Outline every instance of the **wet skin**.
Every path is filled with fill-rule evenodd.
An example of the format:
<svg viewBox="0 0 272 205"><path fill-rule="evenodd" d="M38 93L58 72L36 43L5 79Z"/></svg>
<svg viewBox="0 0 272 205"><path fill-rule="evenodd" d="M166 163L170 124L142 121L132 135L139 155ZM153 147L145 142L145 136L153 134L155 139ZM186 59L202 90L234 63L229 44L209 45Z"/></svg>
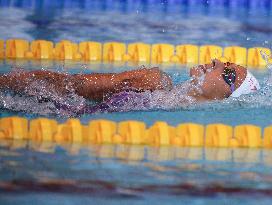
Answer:
<svg viewBox="0 0 272 205"><path fill-rule="evenodd" d="M68 92L67 85L75 91L79 95L92 100L101 101L109 97L114 94L127 90L132 90L136 92L140 92L148 90L152 91L164 89L172 89L172 81L168 76L157 68L148 69L144 68L120 73L111 73L73 74L75 75L41 70L25 72L12 72L0 76L0 90L11 90L15 92L24 94L27 87L31 85L35 81L42 81L54 86L54 90L58 92L60 96Z"/></svg>
<svg viewBox="0 0 272 205"><path fill-rule="evenodd" d="M55 90L61 95L67 93L67 83L79 95L92 100L101 101L115 94L125 90L132 90L136 92L142 92L148 90L152 91L157 90L170 90L174 87L171 79L168 75L157 68L148 69L144 68L135 70L118 73L109 73L103 74L99 73L87 74L74 74L74 75L62 73L41 70L17 73L14 72L5 74L0 76L0 89L5 90L11 90L20 93L24 93L25 89L34 81L45 81L54 86ZM211 64L200 65L190 69L191 83L191 88L188 92L188 95L194 97L197 101L220 100L228 97L232 94L229 85L223 80L222 75L225 64L215 59ZM238 88L246 77L246 69L240 65L231 64L229 67L236 70L236 75L235 88Z"/></svg>
<svg viewBox="0 0 272 205"><path fill-rule="evenodd" d="M231 91L230 87L224 80L222 76L222 75L225 65L224 63L218 60L213 60L212 63L198 66L190 69L190 76L193 78L192 83L194 84L198 84L199 82L199 78L205 73L204 77L203 84L200 85L202 93L196 92L198 93L190 92L189 95L194 96L197 100L201 101L202 100L221 100L227 98L231 95ZM237 65L233 63L229 64L229 68L234 69L236 72L236 79L234 84L235 86L235 90L240 86L245 79L246 78L247 70L242 66Z"/></svg>

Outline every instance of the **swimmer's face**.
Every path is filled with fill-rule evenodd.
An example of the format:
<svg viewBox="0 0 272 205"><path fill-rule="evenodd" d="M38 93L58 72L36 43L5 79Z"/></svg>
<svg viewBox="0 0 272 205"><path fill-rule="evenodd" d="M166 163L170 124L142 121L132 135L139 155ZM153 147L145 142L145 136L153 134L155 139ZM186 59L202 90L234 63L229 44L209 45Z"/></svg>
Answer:
<svg viewBox="0 0 272 205"><path fill-rule="evenodd" d="M231 91L230 87L224 80L222 76L225 66L221 61L217 60L213 60L211 64L200 65L196 67L193 67L190 71L190 75L194 80L196 84L196 81L199 87L200 85L201 91L202 91L201 96L207 99L216 100L216 99L220 100L228 97L231 95ZM229 68L234 69L236 72L236 79L234 84L236 89L239 87L244 80L246 76L246 70L244 67L231 63L233 64L230 64Z"/></svg>

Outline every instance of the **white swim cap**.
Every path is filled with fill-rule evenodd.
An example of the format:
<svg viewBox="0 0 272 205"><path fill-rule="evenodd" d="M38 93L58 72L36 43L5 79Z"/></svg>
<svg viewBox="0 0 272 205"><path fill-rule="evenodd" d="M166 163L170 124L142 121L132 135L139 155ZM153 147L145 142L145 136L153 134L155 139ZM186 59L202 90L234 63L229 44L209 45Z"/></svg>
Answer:
<svg viewBox="0 0 272 205"><path fill-rule="evenodd" d="M256 91L260 89L260 86L258 81L247 69L247 74L245 79L241 85L229 96L234 97L238 97L244 94L248 94Z"/></svg>

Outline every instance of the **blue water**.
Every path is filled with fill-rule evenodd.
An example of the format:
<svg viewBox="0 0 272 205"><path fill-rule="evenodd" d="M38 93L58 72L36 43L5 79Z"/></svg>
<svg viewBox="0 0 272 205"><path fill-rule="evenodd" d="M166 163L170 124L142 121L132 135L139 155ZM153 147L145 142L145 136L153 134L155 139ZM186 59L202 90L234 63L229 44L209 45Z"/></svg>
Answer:
<svg viewBox="0 0 272 205"><path fill-rule="evenodd" d="M184 203L201 204L268 204L271 199L272 186L271 175L271 150L223 149L184 148L131 146L119 145L88 145L66 144L59 146L47 143L6 142L1 141L2 146L0 150L1 157L0 172L0 198L1 204L83 204L147 204L151 203L176 204Z"/></svg>
<svg viewBox="0 0 272 205"><path fill-rule="evenodd" d="M103 0L81 1L62 0L58 1L42 0L23 0L19 1L9 0L0 0L0 16L1 20L0 31L0 39L17 38L23 38L28 40L41 39L56 41L67 39L77 42L88 40L103 42L110 41L119 41L128 43L138 41L149 43L170 43L174 44L187 43L191 43L200 45L207 44L216 44L221 46L238 45L247 47L260 46L271 47L271 41L272 25L271 27L272 13L268 6L265 6L265 2L272 2L265 0L229 0L230 4L228 6L224 5L224 1L213 0L205 1L188 1L188 4L180 3L164 3L168 1L154 1L151 3L145 0L109 1Z"/></svg>
<svg viewBox="0 0 272 205"><path fill-rule="evenodd" d="M60 146L53 144L7 141L0 140L0 204L144 204L179 204L183 203L202 204L271 204L272 187L271 150L247 149L215 149L110 145L91 145L65 144ZM0 39L23 38L28 40L45 39L56 42L62 39L68 39L76 42L91 40L103 42L112 41L119 41L127 43L138 41L149 43L165 42L174 44L189 43L200 45L213 43L221 46L238 45L246 47L259 46L271 47L272 19L271 2L263 0L239 1L222 1L218 0L204 1L164 1L70 1L66 0L52 1L46 0L42 1L26 0L18 1L0 0ZM271 82L269 71L252 70L259 80L263 88L258 94L235 100L230 99L220 102L214 102L191 107L162 110L138 111L118 113L103 113L91 115L84 115L79 118L83 124L93 119L104 118L116 121L131 119L144 121L149 125L160 119L174 125L185 122L194 122L204 124L221 122L229 125L254 124L264 127L272 124ZM11 60L0 60L0 72L5 73L17 67L27 70L45 69L71 73L112 72L119 72L137 67L132 65L90 64L79 62L66 62ZM17 115L30 119L43 116L44 113L32 113L28 108L40 108L38 104L31 104L25 99L11 98L9 102L21 107L23 111L16 111L8 109L1 109L1 117ZM158 65L173 78L175 85L188 79L188 67L178 66ZM60 122L64 122L68 117L49 113L46 117L57 119Z"/></svg>

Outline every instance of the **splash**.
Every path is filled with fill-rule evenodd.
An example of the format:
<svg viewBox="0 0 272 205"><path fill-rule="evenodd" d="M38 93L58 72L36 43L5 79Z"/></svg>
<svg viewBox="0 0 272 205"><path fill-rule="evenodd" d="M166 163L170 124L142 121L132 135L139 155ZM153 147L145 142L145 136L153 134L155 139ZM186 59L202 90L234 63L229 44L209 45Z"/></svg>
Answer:
<svg viewBox="0 0 272 205"><path fill-rule="evenodd" d="M173 110L178 109L185 108L196 103L195 99L187 94L189 90L190 90L192 86L190 80L186 82L179 85L174 86L174 88L170 90L158 90L151 92L152 91L147 91L139 93L131 91L125 91L114 95L109 99L96 106L85 109L85 113L108 112L120 112L140 110ZM198 87L198 85L194 85L194 87Z"/></svg>
<svg viewBox="0 0 272 205"><path fill-rule="evenodd" d="M23 93L18 93L8 90L0 90L0 106L2 109L6 109L19 112L24 112L37 114L42 115L50 115L50 114L63 116L67 117L71 117L76 116L79 111L86 105L86 100L82 97L76 94L72 87L71 82L67 81L66 91L65 94L60 94L54 86L48 82L44 80L30 80ZM20 69L15 69L11 71L11 75L19 75L26 71Z"/></svg>

